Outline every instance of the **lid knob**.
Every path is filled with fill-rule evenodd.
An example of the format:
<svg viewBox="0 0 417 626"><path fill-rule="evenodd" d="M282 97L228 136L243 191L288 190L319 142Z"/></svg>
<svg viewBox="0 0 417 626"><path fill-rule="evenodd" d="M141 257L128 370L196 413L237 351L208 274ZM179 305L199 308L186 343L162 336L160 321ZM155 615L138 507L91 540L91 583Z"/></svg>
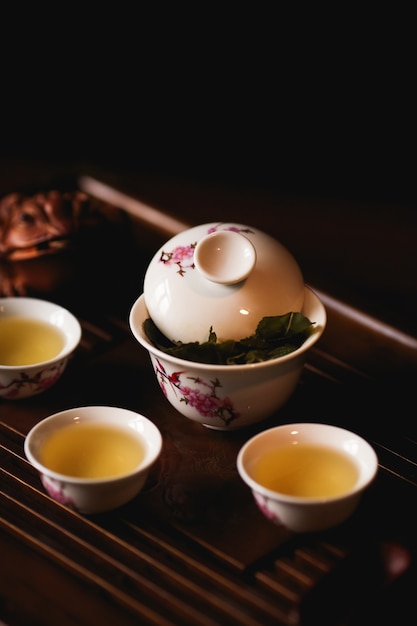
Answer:
<svg viewBox="0 0 417 626"><path fill-rule="evenodd" d="M196 246L194 253L194 262L197 269L205 278L213 282L223 284L235 284L247 278L254 267L256 262L256 252L254 247L247 237L235 231L217 231L209 234L201 239Z"/></svg>

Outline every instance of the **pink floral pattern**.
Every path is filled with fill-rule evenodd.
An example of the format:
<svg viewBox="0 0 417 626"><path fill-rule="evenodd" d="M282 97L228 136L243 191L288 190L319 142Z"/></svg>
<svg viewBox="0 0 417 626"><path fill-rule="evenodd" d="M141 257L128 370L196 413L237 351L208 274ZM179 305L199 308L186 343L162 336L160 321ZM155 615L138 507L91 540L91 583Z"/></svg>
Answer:
<svg viewBox="0 0 417 626"><path fill-rule="evenodd" d="M64 360L38 372L33 377L29 377L25 372L21 372L10 382L6 385L0 384L1 397L8 399L14 399L20 397L25 397L28 395L35 395L44 391L53 385L60 377L68 361Z"/></svg>
<svg viewBox="0 0 417 626"><path fill-rule="evenodd" d="M255 492L253 492L254 499L258 507L264 516L279 526L283 525L280 519L277 514L272 511L269 506L269 499L265 496Z"/></svg>
<svg viewBox="0 0 417 626"><path fill-rule="evenodd" d="M195 269L194 258L194 251L198 242L194 242L186 246L178 246L169 252L163 251L161 253L159 261L168 266L175 265L179 266L177 272L180 276L184 276L187 270ZM248 233L253 232L247 228L243 229L236 226L232 226L221 228L220 222L217 226L209 228L207 234L210 234L219 230L224 230L236 232L244 232Z"/></svg>
<svg viewBox="0 0 417 626"><path fill-rule="evenodd" d="M60 482L48 477L41 475L40 477L43 485L48 494L55 500L60 503L74 510L77 510L75 505L72 499L65 495L63 486Z"/></svg>
<svg viewBox="0 0 417 626"><path fill-rule="evenodd" d="M170 252L161 251L160 262L161 262L168 266L176 264L178 267L177 273L183 276L186 272L187 269L194 269L195 266L193 260L194 254L194 250L197 244L193 243L188 246L178 246Z"/></svg>
<svg viewBox="0 0 417 626"><path fill-rule="evenodd" d="M234 409L233 404L228 397L219 397L218 390L222 386L218 378L214 380L207 381L200 377L188 376L186 371L179 371L168 374L162 363L156 358L156 363L155 370L159 384L166 397L168 397L169 388L176 396L180 395L180 402L184 402L194 408L199 414L205 418L211 419L216 418L221 420L227 426L236 419L239 418L239 413ZM193 381L195 386L188 385L183 379Z"/></svg>

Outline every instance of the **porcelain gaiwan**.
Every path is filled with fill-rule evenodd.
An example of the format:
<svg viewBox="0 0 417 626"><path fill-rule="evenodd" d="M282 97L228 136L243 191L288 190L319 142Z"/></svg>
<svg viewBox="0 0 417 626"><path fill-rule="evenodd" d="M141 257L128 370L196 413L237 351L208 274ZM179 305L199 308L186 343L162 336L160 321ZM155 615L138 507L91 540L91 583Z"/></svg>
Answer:
<svg viewBox="0 0 417 626"><path fill-rule="evenodd" d="M291 311L302 311L304 302L305 287L301 270L293 255L279 242L269 235L253 227L234 223L208 223L193 227L174 236L156 252L147 269L144 280L144 297L149 315L162 333L173 342L202 342L207 341L211 327L221 342L231 339L239 340L254 333L262 317L283 315Z"/></svg>
<svg viewBox="0 0 417 626"><path fill-rule="evenodd" d="M211 429L231 430L245 427L269 417L284 405L296 388L308 352L321 336L326 325L326 310L317 295L304 284L300 268L288 250L270 236L254 228L240 224L208 223L182 232L163 245L153 257L145 274L144 291L133 304L129 316L130 328L137 341L148 351L159 386L169 402L182 415ZM267 335L272 340L264 342Z"/></svg>

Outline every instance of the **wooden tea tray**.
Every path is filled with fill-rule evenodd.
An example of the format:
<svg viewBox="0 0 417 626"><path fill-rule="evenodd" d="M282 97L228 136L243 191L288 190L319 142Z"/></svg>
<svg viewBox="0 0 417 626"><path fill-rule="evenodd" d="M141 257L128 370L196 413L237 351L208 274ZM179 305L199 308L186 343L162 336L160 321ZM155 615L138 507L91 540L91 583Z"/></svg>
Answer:
<svg viewBox="0 0 417 626"><path fill-rule="evenodd" d="M260 214L232 203L226 196L218 196L215 211L203 194L193 213L189 187L169 187L164 196L158 185L136 188L131 179L114 186L112 178L82 173L73 183L119 206L128 213L133 239L132 248L107 250L116 257L110 267L94 260L97 284L81 271L63 288L40 294L68 306L82 323L83 341L60 382L45 394L17 402L0 400L0 555L0 617L7 625L20 624L121 624L188 625L192 626L297 624L344 625L415 622L416 555L417 432L410 401L416 378L417 339L409 329L391 323L322 288L320 263L312 264L311 274L320 279L313 286L328 311L328 328L309 356L298 389L283 410L255 427L233 432L214 432L184 418L173 409L159 389L148 356L131 335L127 321L132 302L141 293L143 273L156 248L181 228L206 221L234 220L267 228L278 236L279 227L277 214ZM260 514L249 491L238 476L235 463L238 450L251 435L270 426L293 421L322 421L349 428L365 436L374 446L380 461L379 475L352 519L335 529L309 535L295 535L273 525ZM23 456L24 435L38 420L64 408L86 404L103 404L126 407L146 415L158 425L164 437L164 450L143 492L128 505L110 513L87 517L78 514L49 499L36 473ZM291 239L292 225L281 229L287 244ZM98 276L102 266L108 274Z"/></svg>

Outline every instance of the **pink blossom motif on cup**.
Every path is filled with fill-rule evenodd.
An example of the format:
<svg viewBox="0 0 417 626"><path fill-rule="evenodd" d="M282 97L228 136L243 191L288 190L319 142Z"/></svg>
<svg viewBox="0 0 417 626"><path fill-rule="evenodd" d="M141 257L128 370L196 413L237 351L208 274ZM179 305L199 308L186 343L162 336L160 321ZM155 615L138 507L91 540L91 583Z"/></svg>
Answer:
<svg viewBox="0 0 417 626"><path fill-rule="evenodd" d="M65 495L63 488L60 482L56 481L51 478L41 475L41 480L47 492L53 499L62 504L74 510L77 510L75 505L72 499Z"/></svg>
<svg viewBox="0 0 417 626"><path fill-rule="evenodd" d="M56 364L43 370L37 372L34 376L30 377L26 374L22 372L6 385L2 385L0 380L0 388L2 391L6 389L8 390L3 395L4 398L14 398L21 395L23 397L28 394L33 395L43 392L56 383L56 382L60 377L64 368L66 367L67 360L64 360Z"/></svg>
<svg viewBox="0 0 417 626"><path fill-rule="evenodd" d="M269 500L267 497L253 491L253 496L258 507L264 516L279 526L282 526L283 524L277 514L271 511L269 507Z"/></svg>
<svg viewBox="0 0 417 626"><path fill-rule="evenodd" d="M222 386L218 378L214 380L207 381L200 377L187 376L185 371L174 372L169 375L160 361L156 358L156 364L155 370L161 389L167 398L169 391L167 385L176 396L180 395L180 401L192 406L201 415L205 418L218 419L222 420L227 427L235 420L239 418L239 413L235 410L231 401L228 397L219 397L218 390ZM187 385L184 379L192 381L194 386Z"/></svg>
<svg viewBox="0 0 417 626"><path fill-rule="evenodd" d="M197 241L187 246L177 246L171 252L162 251L159 259L165 266L177 265L178 267L177 273L181 276L184 276L187 270L191 270L195 269L194 258L194 252L197 245ZM244 232L248 233L253 232L247 228L243 229L236 226L232 226L224 228L219 228L220 224L219 225L208 229L207 234L223 230L235 232Z"/></svg>

